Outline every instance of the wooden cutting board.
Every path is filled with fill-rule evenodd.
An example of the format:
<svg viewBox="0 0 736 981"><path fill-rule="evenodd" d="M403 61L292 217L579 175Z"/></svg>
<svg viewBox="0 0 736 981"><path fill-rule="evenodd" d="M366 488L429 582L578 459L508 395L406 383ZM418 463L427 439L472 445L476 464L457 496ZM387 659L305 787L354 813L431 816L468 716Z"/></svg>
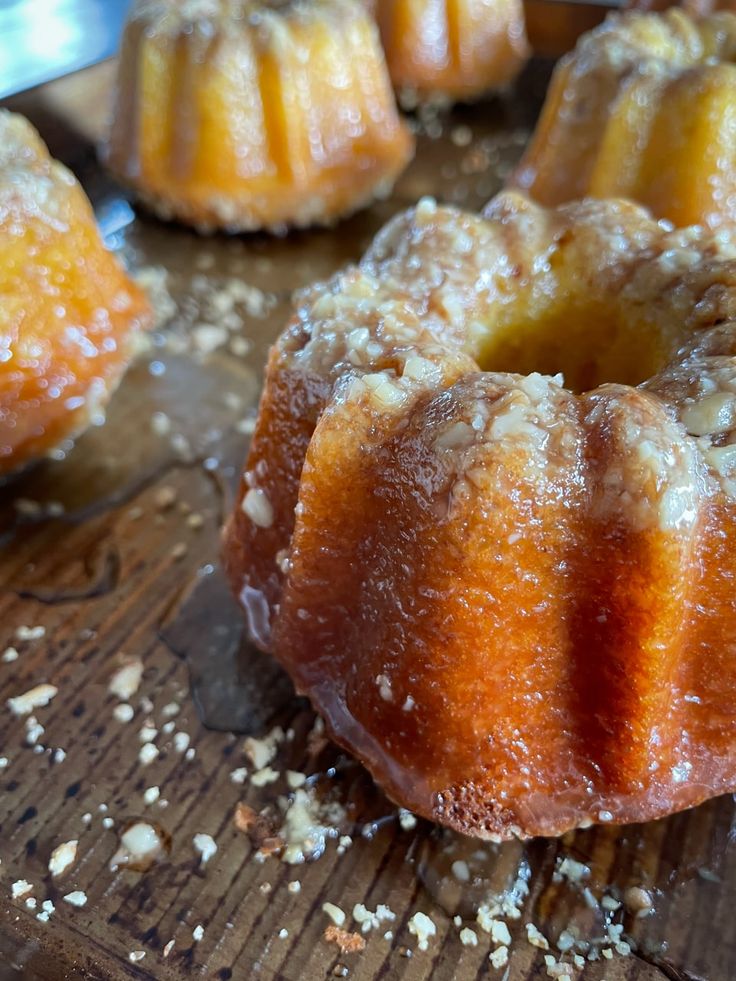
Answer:
<svg viewBox="0 0 736 981"><path fill-rule="evenodd" d="M736 976L734 804L726 797L665 821L626 828L602 827L557 839L483 850L422 823L408 829L362 769L318 736L312 715L277 668L243 641L241 620L217 570L219 529L246 451L267 350L285 321L292 291L356 258L388 217L426 193L474 209L494 194L523 147L544 91L545 71L533 68L512 97L422 124L416 160L389 200L333 230L303 233L281 240L264 237L206 238L133 212L125 196L99 169L93 147L103 128L112 66L103 65L16 99L13 107L29 114L55 153L79 173L110 242L156 291L166 320L114 399L106 425L87 434L67 457L30 470L0 491L0 756L7 761L0 773L0 978L286 978L519 979L548 977L543 951L527 942L525 922L533 922L552 942L571 925L583 938L599 931L605 919L623 925L637 952L589 963L578 976L588 981L665 978L722 981ZM256 855L258 841L233 824L238 803L275 815L289 790L285 770L307 773L309 793L335 810L328 835L323 856L299 865ZM510 966L496 970L488 962L491 939L474 925L473 903L486 892L506 890L520 873L529 877L530 894L512 931ZM324 939L327 901L346 911L349 931L355 904L388 906L396 918L367 933L363 951L345 954ZM146 872L109 868L124 829L138 817L154 823L171 848ZM247 733L260 737L278 724L292 735L277 748L274 783L233 782L233 771L254 769L244 750ZM43 733L11 715L4 702L44 681L59 687L55 699L35 713ZM108 686L124 658L140 659L144 670L126 723ZM630 886L649 890L656 912L644 918L600 908L600 898L622 896ZM68 841L78 841L73 867L57 880L48 871L52 850ZM437 930L423 951L407 927L418 910L430 916ZM192 842L196 834L210 834L218 849L204 865ZM565 857L588 869L572 882L553 873ZM141 729L156 748L147 766L140 760ZM30 882L33 896L12 897L12 883ZM83 891L87 905L75 908L62 897ZM460 941L462 927L474 927L477 946ZM18 658L1 657L12 646Z"/></svg>

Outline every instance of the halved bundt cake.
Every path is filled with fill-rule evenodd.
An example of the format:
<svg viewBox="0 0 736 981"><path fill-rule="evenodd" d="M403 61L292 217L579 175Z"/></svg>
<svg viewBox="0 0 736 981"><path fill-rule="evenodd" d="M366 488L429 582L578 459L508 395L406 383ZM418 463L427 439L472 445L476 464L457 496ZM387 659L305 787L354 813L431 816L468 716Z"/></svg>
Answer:
<svg viewBox="0 0 736 981"><path fill-rule="evenodd" d="M232 584L245 609L254 640L273 652L321 713L336 740L360 758L397 803L466 833L488 838L555 834L594 822L631 822L657 817L736 788L736 276L736 251L702 229L669 230L632 203L591 200L549 211L507 192L478 216L424 201L384 229L362 262L306 293L273 351L239 502L226 531L224 553Z"/></svg>
<svg viewBox="0 0 736 981"><path fill-rule="evenodd" d="M150 309L142 292L131 283L113 255L104 248L88 200L72 174L52 158L35 130L25 118L0 109L0 412L0 476L46 453L102 417L102 410L134 352L141 329L150 322Z"/></svg>
<svg viewBox="0 0 736 981"><path fill-rule="evenodd" d="M515 78L525 63L529 53L525 31L522 0L365 0L377 20L392 81L397 89L421 100L433 99L468 100L508 86Z"/></svg>
<svg viewBox="0 0 736 981"><path fill-rule="evenodd" d="M610 17L601 27L584 36L556 68L535 133L511 183L548 206L590 195L598 197L625 196L648 207L656 217L671 219L676 225L704 224L716 229L736 222L736 143L733 130L736 104L736 15L724 12L696 21L677 9L663 15L635 13Z"/></svg>
<svg viewBox="0 0 736 981"><path fill-rule="evenodd" d="M248 230L329 223L387 193L412 155L413 141L397 110L374 22L356 0L137 0L125 30L107 159L111 169L164 217L173 217L203 229Z"/></svg>

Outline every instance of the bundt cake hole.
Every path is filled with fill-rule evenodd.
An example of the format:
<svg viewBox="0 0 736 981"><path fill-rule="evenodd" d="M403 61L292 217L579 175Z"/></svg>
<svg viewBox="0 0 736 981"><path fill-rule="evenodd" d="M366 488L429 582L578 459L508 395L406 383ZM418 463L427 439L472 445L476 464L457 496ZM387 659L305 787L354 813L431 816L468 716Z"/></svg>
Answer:
<svg viewBox="0 0 736 981"><path fill-rule="evenodd" d="M516 315L501 319L480 338L477 350L473 352L481 370L528 374L535 372L552 375L562 372L568 389L580 393L606 383L637 385L661 370L673 354L658 328L645 322L633 311L613 310L593 301L550 303L551 309L539 312L523 310Z"/></svg>

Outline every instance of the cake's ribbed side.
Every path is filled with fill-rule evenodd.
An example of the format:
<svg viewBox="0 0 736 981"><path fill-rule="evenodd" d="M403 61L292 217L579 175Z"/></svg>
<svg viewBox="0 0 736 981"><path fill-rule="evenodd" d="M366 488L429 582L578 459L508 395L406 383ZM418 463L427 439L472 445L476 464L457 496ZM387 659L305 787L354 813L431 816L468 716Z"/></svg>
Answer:
<svg viewBox="0 0 736 981"><path fill-rule="evenodd" d="M633 795L661 781L667 787L679 747L676 721L671 719L678 665L686 651L688 613L692 599L692 568L702 527L702 494L695 452L657 398L610 384L583 398L586 443L589 525L577 557L576 590L573 602L574 661L573 682L579 699L573 717L589 721L583 750L597 763L599 790L612 797Z"/></svg>
<svg viewBox="0 0 736 981"><path fill-rule="evenodd" d="M682 783L688 780L705 787L729 789L733 752L734 730L733 707L736 702L736 677L733 667L736 656L736 635L732 626L736 623L736 550L733 545L736 528L736 323L732 320L701 335L695 335L684 356L646 386L668 407L703 458L703 484L712 491L703 503L696 552L689 567L691 602L686 609L685 648L677 665L676 686L668 715L680 739L683 753L675 772Z"/></svg>

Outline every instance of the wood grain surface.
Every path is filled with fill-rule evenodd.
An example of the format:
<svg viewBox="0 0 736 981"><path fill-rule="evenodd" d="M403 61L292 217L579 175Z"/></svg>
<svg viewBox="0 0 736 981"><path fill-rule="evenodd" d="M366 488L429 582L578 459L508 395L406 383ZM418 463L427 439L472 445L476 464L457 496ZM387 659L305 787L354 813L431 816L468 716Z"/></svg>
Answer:
<svg viewBox="0 0 736 981"><path fill-rule="evenodd" d="M313 733L314 718L278 669L244 642L241 620L218 571L219 528L246 452L266 352L285 320L292 291L356 258L389 216L426 193L473 208L492 196L523 147L543 90L544 72L531 71L515 96L423 124L417 159L391 198L338 228L276 240L263 237L205 238L136 213L96 163L94 147L104 124L111 68L105 64L14 101L83 180L110 242L134 269L164 269L175 306L113 400L105 426L91 430L66 457L30 469L0 491L0 653L13 646L19 656L0 665L0 837L0 978L321 979L540 979L548 976L543 951L527 942L525 923L532 922L554 942L565 928L591 938L606 920L622 924L636 951L589 963L574 976L590 981L663 978L725 980L736 976L734 805L730 797L648 826L596 828L570 836L483 850L422 823L408 830L362 769ZM316 798L340 805L334 827L353 844L328 838L321 858L298 865L256 856L256 842L233 824L239 802L272 815L289 792L285 771L303 771ZM474 926L474 905L483 895L508 889L520 872L529 876L530 892L519 920L511 922L510 966L496 971L489 962L490 938L476 927L477 947L461 942L460 928ZM388 905L397 918L366 934L364 951L344 954L325 940L325 901L343 908L351 931L353 905ZM143 816L170 835L171 850L146 872L109 868L124 827ZM243 751L246 734L262 735L277 724L294 732L279 748L273 784L234 783L231 773L250 764ZM126 656L141 658L144 670L128 723L116 719L109 680ZM30 747L26 723L7 710L5 701L45 681L57 686L59 694L34 714L44 730ZM632 885L650 890L656 912L643 918L600 908L601 896L622 897ZM76 861L56 880L47 869L54 848L77 839ZM437 929L423 952L407 927L417 910L430 915ZM553 873L565 856L590 869L583 882L571 882ZM140 729L155 729L156 758L145 766L139 761ZM192 845L199 832L213 836L218 852L204 865ZM34 910L11 890L23 878L33 886ZM450 869L458 855L467 860L471 881L462 884ZM62 898L81 889L87 904L76 908ZM43 636L24 640L23 626L46 628ZM46 923L37 918L48 899L55 905ZM159 800L147 804L144 793L159 787Z"/></svg>

